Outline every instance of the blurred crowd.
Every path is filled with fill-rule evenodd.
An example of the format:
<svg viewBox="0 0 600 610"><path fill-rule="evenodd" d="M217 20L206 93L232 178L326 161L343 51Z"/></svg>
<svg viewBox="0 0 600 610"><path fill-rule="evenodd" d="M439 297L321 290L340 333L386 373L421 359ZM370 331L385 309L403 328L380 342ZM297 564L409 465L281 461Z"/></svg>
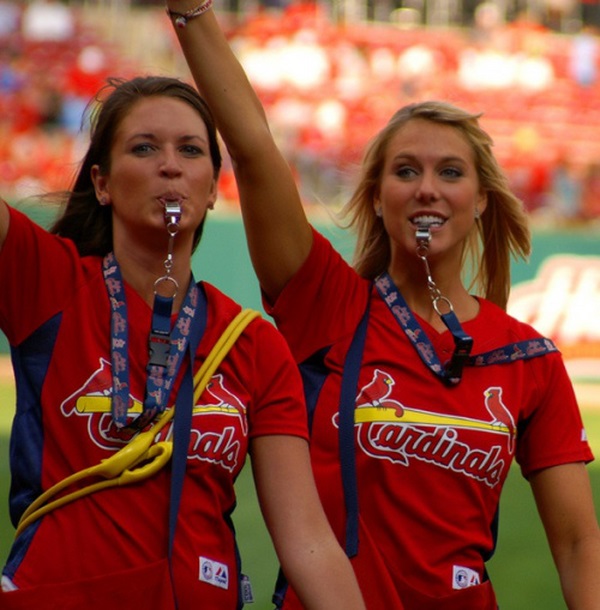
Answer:
<svg viewBox="0 0 600 610"><path fill-rule="evenodd" d="M470 28L426 28L415 23L411 9L395 9L387 22L338 23L321 4L304 0L273 9L258 5L252 11L235 17L222 11L232 43L265 104L274 132L295 170L305 202L335 204L344 201L353 185L344 180L349 168L358 163L368 140L402 104L426 98L446 99L482 115L482 122L495 141L495 150L514 188L539 223L561 224L600 221L600 39L594 27L584 24L571 34L557 33L526 12L506 23L493 1L476 5ZM80 129L86 103L118 64L118 74L126 76L139 69L138 64L124 61L117 43L102 41L73 8L53 0L35 0L26 5L0 0L0 193L16 196L64 187L77 160L84 133ZM161 40L173 43L170 69L186 73L161 7L131 9L155 12ZM220 187L223 198L236 202L236 191L231 172L226 164ZM144 44L144 54L152 52L152 44Z"/></svg>
<svg viewBox="0 0 600 610"><path fill-rule="evenodd" d="M68 185L87 135L82 129L88 102L105 82L105 78L113 71L118 51L111 48L89 28L85 27L74 11L66 5L50 0L37 0L27 3L0 0L0 191L5 198L19 198L38 193L63 189ZM119 57L119 70L127 71L127 65Z"/></svg>

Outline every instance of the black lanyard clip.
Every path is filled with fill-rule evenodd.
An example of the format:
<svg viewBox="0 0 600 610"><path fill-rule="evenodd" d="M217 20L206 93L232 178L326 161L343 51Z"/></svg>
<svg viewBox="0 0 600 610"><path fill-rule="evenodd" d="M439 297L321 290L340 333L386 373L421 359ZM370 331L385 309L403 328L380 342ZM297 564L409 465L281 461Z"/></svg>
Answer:
<svg viewBox="0 0 600 610"><path fill-rule="evenodd" d="M449 362L446 363L445 368L445 378L450 384L455 385L459 383L462 377L463 368L470 356L473 344L473 338L463 333L463 336L458 336L454 335L455 347L453 354Z"/></svg>
<svg viewBox="0 0 600 610"><path fill-rule="evenodd" d="M148 366L157 366L165 368L167 367L169 352L170 354L170 336L156 331L152 331L149 336L149 359Z"/></svg>

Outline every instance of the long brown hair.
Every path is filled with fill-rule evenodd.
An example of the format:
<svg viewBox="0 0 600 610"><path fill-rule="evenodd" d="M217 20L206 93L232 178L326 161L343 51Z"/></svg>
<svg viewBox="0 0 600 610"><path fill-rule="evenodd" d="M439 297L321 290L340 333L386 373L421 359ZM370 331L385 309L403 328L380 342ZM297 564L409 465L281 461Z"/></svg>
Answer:
<svg viewBox="0 0 600 610"><path fill-rule="evenodd" d="M112 216L110 206L99 206L91 176L91 168L97 164L103 174L110 170L110 153L118 127L139 99L157 96L173 97L182 100L196 110L206 125L209 138L209 147L216 181L220 172L222 160L214 120L208 106L193 87L175 78L156 76L143 76L129 80L110 78L91 103L91 140L86 154L78 170L72 189L68 194L64 211L49 231L73 240L81 255L104 255L113 249L112 236ZM203 220L195 232L193 249L199 244L204 224Z"/></svg>
<svg viewBox="0 0 600 610"><path fill-rule="evenodd" d="M342 216L349 219L347 224L356 232L357 238L353 264L361 276L372 279L387 269L391 258L390 241L382 220L376 216L373 204L378 195L388 144L400 128L413 119L421 119L450 126L462 133L473 149L480 185L487 197L487 207L476 224L477 230L473 231L465 244L463 274L471 279L469 288L505 309L510 289L510 267L511 257L527 258L532 250L528 220L521 201L511 192L507 179L492 152L492 139L479 125L479 117L446 102L426 101L405 106L396 112L388 123L370 143L364 156L358 183L351 198L342 211Z"/></svg>

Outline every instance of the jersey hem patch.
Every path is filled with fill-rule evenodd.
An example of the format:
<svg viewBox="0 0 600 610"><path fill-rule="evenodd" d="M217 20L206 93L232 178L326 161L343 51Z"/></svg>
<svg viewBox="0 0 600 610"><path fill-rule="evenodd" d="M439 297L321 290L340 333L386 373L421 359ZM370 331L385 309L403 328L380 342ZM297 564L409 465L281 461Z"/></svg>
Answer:
<svg viewBox="0 0 600 610"><path fill-rule="evenodd" d="M456 590L461 590L473 586L481 584L480 576L477 572L467 567L454 565L453 568L453 578L452 587Z"/></svg>
<svg viewBox="0 0 600 610"><path fill-rule="evenodd" d="M201 556L199 559L199 581L224 589L229 589L229 571L227 565L217 561Z"/></svg>

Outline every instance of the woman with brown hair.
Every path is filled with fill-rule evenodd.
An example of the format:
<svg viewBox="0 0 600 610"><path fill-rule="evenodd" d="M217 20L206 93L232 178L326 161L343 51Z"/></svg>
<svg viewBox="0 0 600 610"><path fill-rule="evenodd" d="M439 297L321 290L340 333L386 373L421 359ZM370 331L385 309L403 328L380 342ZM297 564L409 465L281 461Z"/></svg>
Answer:
<svg viewBox="0 0 600 610"><path fill-rule="evenodd" d="M126 81L112 80L94 116L91 141L61 216L49 233L0 199L0 325L10 342L18 395L11 440L11 515L18 532L1 578L0 605L4 610L43 609L237 609L250 599L247 580L242 575L231 515L236 505L234 482L250 454L259 501L280 559L307 609L364 609L354 574L325 517L311 473L301 380L286 343L273 326L246 311L209 283L194 281L190 262L209 210L215 205L221 159L214 122L207 106L193 87L170 77L141 77Z"/></svg>

